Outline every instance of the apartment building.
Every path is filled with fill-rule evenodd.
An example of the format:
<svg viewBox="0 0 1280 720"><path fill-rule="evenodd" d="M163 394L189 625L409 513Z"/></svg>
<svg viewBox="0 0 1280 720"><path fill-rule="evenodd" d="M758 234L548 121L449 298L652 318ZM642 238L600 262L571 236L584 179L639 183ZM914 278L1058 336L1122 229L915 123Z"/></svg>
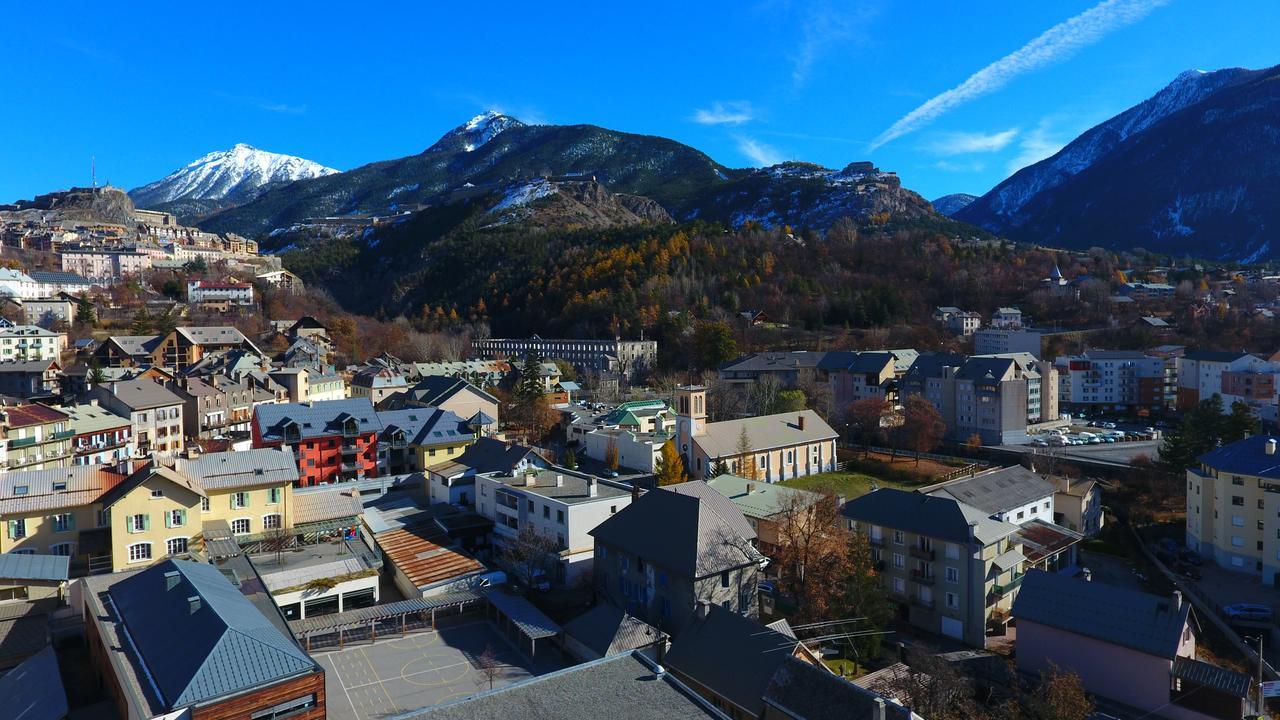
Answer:
<svg viewBox="0 0 1280 720"><path fill-rule="evenodd" d="M261 352L242 332L233 327L212 326L208 327L178 327L165 336L111 336L95 349L93 357L104 367L128 367L142 365L152 365L182 372L209 356L222 351L245 350L261 357Z"/></svg>
<svg viewBox="0 0 1280 720"><path fill-rule="evenodd" d="M559 556L548 580L560 585L573 585L590 573L594 559L594 544L590 531L632 503L631 487L559 468L542 469L529 468L510 475L479 475L475 476L476 512L494 521L493 542L499 548L512 541L525 529L532 528L546 537L555 539Z"/></svg>
<svg viewBox="0 0 1280 720"><path fill-rule="evenodd" d="M96 401L102 407L131 421L138 450L141 455L158 454L176 454L184 448L184 399L153 380L146 378L139 378L131 380L114 381L91 388L86 395L87 400Z"/></svg>
<svg viewBox="0 0 1280 720"><path fill-rule="evenodd" d="M1264 585L1275 585L1280 568L1280 457L1277 453L1277 441L1274 436L1256 435L1219 448L1200 457L1198 465L1187 470L1187 501L1186 544L1188 548L1226 568L1260 576Z"/></svg>
<svg viewBox="0 0 1280 720"><path fill-rule="evenodd" d="M1245 352L1193 350L1176 359L1177 371L1177 408L1182 411L1191 410L1199 402L1215 395L1223 395L1223 377L1225 373L1236 374L1238 383L1244 374L1252 372L1264 373L1275 370L1271 362Z"/></svg>
<svg viewBox="0 0 1280 720"><path fill-rule="evenodd" d="M137 452L131 421L94 403L66 406L58 408L68 416L67 428L72 434L72 464L77 466L107 464L112 465L135 456Z"/></svg>
<svg viewBox="0 0 1280 720"><path fill-rule="evenodd" d="M56 360L48 359L21 361L0 361L0 394L21 399L57 397L61 392L62 369Z"/></svg>
<svg viewBox="0 0 1280 720"><path fill-rule="evenodd" d="M38 283L26 273L21 270L9 268L0 268L0 296L23 299L40 297Z"/></svg>
<svg viewBox="0 0 1280 720"><path fill-rule="evenodd" d="M49 271L31 271L30 276L37 284L38 298L50 298L60 295L78 296L91 290L95 284L86 278L71 272ZM47 300L34 299L30 301L38 304L50 302Z"/></svg>
<svg viewBox="0 0 1280 720"><path fill-rule="evenodd" d="M674 492L661 488L642 495L589 531L594 540L593 580L603 599L627 613L669 633L687 626L702 602L754 618L758 616L758 581L765 558L752 545L756 535L734 503L703 483L701 490ZM655 528L661 528L662 542L655 542Z"/></svg>
<svg viewBox="0 0 1280 720"><path fill-rule="evenodd" d="M971 335L981 327L982 318L979 313L968 311L952 306L936 307L933 317L935 321L945 326L951 333L966 337Z"/></svg>
<svg viewBox="0 0 1280 720"><path fill-rule="evenodd" d="M347 400L261 405L255 408L252 427L253 448L282 447L289 449L296 459L300 485L307 486L328 482L376 477L379 473L378 456L378 438L384 429L382 423L368 398L352 398Z"/></svg>
<svg viewBox="0 0 1280 720"><path fill-rule="evenodd" d="M984 647L988 625L1006 620L1027 564L1016 524L990 518L985 512L952 498L885 488L847 502L841 511L850 529L866 535L882 579L900 618L920 628L978 647Z"/></svg>
<svg viewBox="0 0 1280 720"><path fill-rule="evenodd" d="M36 470L67 467L72 464L71 439L73 434L68 428L68 415L58 410L41 404L26 404L0 408L0 429L7 447L4 466L7 471Z"/></svg>
<svg viewBox="0 0 1280 720"><path fill-rule="evenodd" d="M920 355L901 381L903 395L920 395L937 407L952 439L963 442L976 435L986 444L1011 444L1026 443L1030 429L1037 424L1058 420L1058 384L1052 363L1037 360L1028 353L967 357L946 353L925 353Z"/></svg>
<svg viewBox="0 0 1280 720"><path fill-rule="evenodd" d="M353 375L350 385L350 395L354 398L368 398L376 407L391 395L405 392L409 386L407 381L401 374L389 368L377 366L367 366L362 368Z"/></svg>
<svg viewBox="0 0 1280 720"><path fill-rule="evenodd" d="M1000 307L992 314L991 326L995 328L1019 330L1024 327L1024 319L1023 314L1019 308L1013 307Z"/></svg>
<svg viewBox="0 0 1280 720"><path fill-rule="evenodd" d="M485 359L503 359L522 358L533 352L545 359L562 359L570 363L580 372L610 372L632 377L657 364L657 342L652 340L623 340L619 337L609 340L571 339L544 339L536 335L526 339L488 339L472 341L475 353Z"/></svg>
<svg viewBox="0 0 1280 720"><path fill-rule="evenodd" d="M1164 359L1135 351L1090 351L1080 355L1060 356L1053 361L1058 374L1059 403L1065 409L1073 410L1091 408L1119 411L1134 409L1162 410L1174 399L1167 396L1176 372L1176 365Z"/></svg>
<svg viewBox="0 0 1280 720"><path fill-rule="evenodd" d="M130 277L138 277L151 267L152 258L149 254L135 251L96 249L66 249L59 253L62 270L76 274L96 284L110 285Z"/></svg>
<svg viewBox="0 0 1280 720"><path fill-rule="evenodd" d="M255 450L146 461L136 467L128 460L117 466L75 466L62 469L7 473L0 480L0 514L6 522L5 535L0 540L0 552L43 553L71 556L73 574L141 568L167 556L181 555L198 548L208 527L225 525L231 535L245 540L271 529L293 527L292 486L298 475L291 455L275 450Z"/></svg>
<svg viewBox="0 0 1280 720"><path fill-rule="evenodd" d="M719 462L724 461L737 475L752 474L767 483L835 470L837 433L814 411L809 410L709 423L706 414L706 388L702 386L682 386L676 389L676 445L684 460L686 471L693 480L708 477ZM745 437L748 450L744 453L741 446Z"/></svg>
<svg viewBox="0 0 1280 720"><path fill-rule="evenodd" d="M1041 356L1043 335L1038 331L1022 329L1022 327L996 327L977 330L973 334L975 355L985 355L1015 353L1027 353L1039 360Z"/></svg>
<svg viewBox="0 0 1280 720"><path fill-rule="evenodd" d="M55 322L63 322L70 323L74 321L78 304L64 297L60 298L27 299L23 301L22 306L24 324L50 328Z"/></svg>
<svg viewBox="0 0 1280 720"><path fill-rule="evenodd" d="M203 377L184 376L165 385L184 401L184 430L188 437L206 439L237 433L249 434L254 409L257 405L275 403L275 394L257 385L246 376L242 376L238 379L225 375L216 374Z"/></svg>
<svg viewBox="0 0 1280 720"><path fill-rule="evenodd" d="M187 284L187 300L190 304L213 303L227 303L233 305L249 306L254 304L254 294L253 287L250 283L228 282L222 282L203 280L190 280Z"/></svg>
<svg viewBox="0 0 1280 720"><path fill-rule="evenodd" d="M476 499L475 480L477 476L490 474L514 477L531 469L552 469L552 465L533 448L488 437L480 436L453 459L443 461L426 468L424 490L431 503L457 504L467 506L473 505Z"/></svg>
<svg viewBox="0 0 1280 720"><path fill-rule="evenodd" d="M767 377L777 381L781 386L791 388L810 383L829 386L831 392L830 407L831 412L842 412L852 402L871 397L883 399L893 404L897 396L895 379L905 371L917 354L914 350L898 349L887 351L866 352L850 351L803 351L758 353L744 356L724 364L718 370L719 379L731 385L751 385Z"/></svg>
<svg viewBox="0 0 1280 720"><path fill-rule="evenodd" d="M378 411L377 415L383 427L379 440L379 453L380 471L392 475L423 471L430 467L460 456L475 440L477 433L467 421L451 412L435 408L411 408L397 411Z"/></svg>
<svg viewBox="0 0 1280 720"><path fill-rule="evenodd" d="M482 389L462 379L440 376L426 376L405 393L387 399L384 403L385 409L398 409L412 407L426 407L447 410L476 424L484 426L483 434L487 434L496 429L499 416L499 404L496 397Z"/></svg>
<svg viewBox="0 0 1280 720"><path fill-rule="evenodd" d="M66 335L34 325L17 325L0 328L0 362L46 360L59 360L66 346Z"/></svg>

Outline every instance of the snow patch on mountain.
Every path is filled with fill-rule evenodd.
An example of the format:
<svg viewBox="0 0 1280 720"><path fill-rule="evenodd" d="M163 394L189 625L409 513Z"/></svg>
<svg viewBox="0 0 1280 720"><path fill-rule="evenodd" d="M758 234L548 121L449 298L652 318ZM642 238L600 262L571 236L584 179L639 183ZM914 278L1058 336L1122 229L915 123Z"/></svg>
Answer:
<svg viewBox="0 0 1280 720"><path fill-rule="evenodd" d="M160 180L128 192L137 206L147 207L178 200L208 200L251 199L264 187L335 174L339 171L302 158L260 150L242 142L227 150L208 153Z"/></svg>
<svg viewBox="0 0 1280 720"><path fill-rule="evenodd" d="M485 145L501 133L509 129L524 126L522 122L515 118L503 114L495 110L489 110L472 118L465 123L447 133L428 149L429 152L460 151L470 153Z"/></svg>
<svg viewBox="0 0 1280 720"><path fill-rule="evenodd" d="M557 192L556 186L544 179L540 179L515 186L507 191L502 200L489 210L494 213L527 205L541 198L548 196Z"/></svg>

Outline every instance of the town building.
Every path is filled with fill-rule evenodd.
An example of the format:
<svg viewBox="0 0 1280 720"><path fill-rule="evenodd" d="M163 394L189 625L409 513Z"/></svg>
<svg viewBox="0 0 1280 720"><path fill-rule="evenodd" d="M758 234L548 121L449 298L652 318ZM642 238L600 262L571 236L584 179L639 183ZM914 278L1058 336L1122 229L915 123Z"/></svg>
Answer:
<svg viewBox="0 0 1280 720"><path fill-rule="evenodd" d="M481 357L488 359L504 359L523 358L532 352L545 359L562 359L574 366L580 373L597 372L615 373L631 378L657 365L657 342L652 340L624 340L617 338L610 340L568 339L544 339L535 335L527 339L486 339L473 341L474 352Z"/></svg>
<svg viewBox="0 0 1280 720"><path fill-rule="evenodd" d="M1027 353L967 357L945 353L925 353L920 355L901 380L903 396L920 395L936 407L948 429L948 437L963 443L976 435L987 445L1026 443L1030 432L1043 424L1058 422L1058 385L1053 364L1036 359Z"/></svg>
<svg viewBox="0 0 1280 720"><path fill-rule="evenodd" d="M988 627L1006 620L1028 561L1022 550L1018 525L990 518L987 513L953 498L884 488L847 502L841 512L851 529L866 535L888 594L896 606L899 617L924 630L958 640L975 647L984 647Z"/></svg>
<svg viewBox="0 0 1280 720"><path fill-rule="evenodd" d="M90 388L85 397L89 401L96 401L100 406L131 421L139 454L176 454L184 448L184 399L154 380L143 377L131 380L115 381Z"/></svg>
<svg viewBox="0 0 1280 720"><path fill-rule="evenodd" d="M1088 537L1096 536L1101 530L1105 521L1105 513L1103 508L1101 486L1097 481L1088 479L1075 479L1064 476L1055 476L1050 479L1055 485L1053 522Z"/></svg>
<svg viewBox="0 0 1280 720"><path fill-rule="evenodd" d="M68 416L67 428L72 434L72 464L78 466L107 464L114 465L121 461L134 457L137 453L131 420L106 410L94 401L87 404L65 406L58 408Z"/></svg>
<svg viewBox="0 0 1280 720"><path fill-rule="evenodd" d="M7 449L4 466L7 471L36 470L66 467L72 464L71 441L72 434L67 427L68 416L59 410L40 404L25 404L0 408L0 427Z"/></svg>
<svg viewBox="0 0 1280 720"><path fill-rule="evenodd" d="M382 473L395 475L421 471L460 456L476 437L474 429L462 418L449 411L436 408L410 408L396 411L378 411L377 415L383 427L379 442L379 459Z"/></svg>
<svg viewBox="0 0 1280 720"><path fill-rule="evenodd" d="M34 325L15 325L17 326L0 327L0 362L39 360L59 360L66 346L66 335Z"/></svg>
<svg viewBox="0 0 1280 720"><path fill-rule="evenodd" d="M473 505L476 501L475 478L480 475L493 474L513 477L522 474L529 469L549 470L553 467L535 448L482 436L477 438L454 458L426 467L424 491L432 504L440 503L467 506Z"/></svg>
<svg viewBox="0 0 1280 720"><path fill-rule="evenodd" d="M85 619L90 661L98 681L104 684L120 718L190 717L195 718L294 718L298 720L322 720L326 717L324 669L299 647L276 609L256 604L214 565L174 559L138 573L104 575L84 579L83 608L77 608Z"/></svg>
<svg viewBox="0 0 1280 720"><path fill-rule="evenodd" d="M555 540L558 554L548 580L560 586L575 585L591 572L595 549L591 532L601 523L628 506L632 500L632 490L628 486L560 468L543 469L527 468L512 475L482 474L475 476L476 512L494 522L493 535L494 544L499 549L516 540L521 532L530 529Z"/></svg>
<svg viewBox="0 0 1280 720"><path fill-rule="evenodd" d="M982 318L979 313L968 311L952 306L936 307L933 317L935 321L945 326L950 332L963 337L970 336L981 327Z"/></svg>
<svg viewBox="0 0 1280 720"><path fill-rule="evenodd" d="M24 299L40 297L38 283L26 273L21 270L9 268L0 268L0 295L12 298Z"/></svg>
<svg viewBox="0 0 1280 720"><path fill-rule="evenodd" d="M1161 358L1134 351L1089 351L1081 355L1059 356L1054 362L1057 371L1059 403L1063 409L1072 410L1096 408L1121 412L1133 409L1163 410L1171 399L1167 392L1173 380L1174 366Z"/></svg>
<svg viewBox="0 0 1280 720"><path fill-rule="evenodd" d="M1240 718L1251 714L1250 694L1252 689L1250 676L1197 660L1196 629L1191 606L1177 590L1170 596L1160 596L1057 574L1031 570L1025 578L1012 612L1017 621L1017 670L1030 676L1056 670L1076 674L1086 692L1109 704L1118 704L1144 716L1155 715L1173 720L1208 720L1212 718Z"/></svg>
<svg viewBox="0 0 1280 720"><path fill-rule="evenodd" d="M824 499L821 494L781 485L755 481L729 474L706 479L705 484L730 500L736 505L756 533L758 549L767 556L773 557L780 545L779 524L786 521L786 514L803 510ZM680 486L667 486L671 490Z"/></svg>
<svg viewBox="0 0 1280 720"><path fill-rule="evenodd" d="M404 393L385 398L383 404L386 409L398 409L410 407L428 407L446 410L471 421L487 420L485 435L495 429L499 418L499 404L496 397L463 379L444 376L426 376Z"/></svg>
<svg viewBox="0 0 1280 720"><path fill-rule="evenodd" d="M1024 329L1020 327L998 327L979 329L973 333L975 355L986 355L1016 353L1028 353L1038 360L1041 356L1043 335L1037 331Z"/></svg>
<svg viewBox="0 0 1280 720"><path fill-rule="evenodd" d="M1020 309L1015 307L1000 307L994 312L990 323L993 328L1018 330L1023 329L1025 325L1023 315Z"/></svg>
<svg viewBox="0 0 1280 720"><path fill-rule="evenodd" d="M55 323L74 323L77 307L77 303L65 298L44 298L40 299L27 299L22 302L23 324L34 325L46 328L52 328Z"/></svg>
<svg viewBox="0 0 1280 720"><path fill-rule="evenodd" d="M732 501L704 485L705 492L674 492L660 488L643 495L589 531L595 540L593 580L603 599L626 612L668 633L684 627L695 617L699 603L709 603L753 618L758 615L758 580L765 558L754 548L755 532ZM654 528L662 528L662 542L654 542Z"/></svg>
<svg viewBox="0 0 1280 720"><path fill-rule="evenodd" d="M354 398L368 398L375 406L379 406L385 400L393 394L405 392L408 388L408 384L405 378L394 370L374 365L363 367L353 375L350 385L350 395Z"/></svg>
<svg viewBox="0 0 1280 720"><path fill-rule="evenodd" d="M1277 441L1274 436L1256 435L1213 450L1199 458L1197 465L1187 470L1186 544L1189 549L1225 568L1260 576L1264 585L1275 586L1280 567L1280 457L1276 452Z"/></svg>
<svg viewBox="0 0 1280 720"><path fill-rule="evenodd" d="M296 457L300 485L307 486L328 482L378 477L378 437L384 428L371 402L366 397L318 402L260 405L255 408L252 429L253 448L285 447Z"/></svg>
<svg viewBox="0 0 1280 720"><path fill-rule="evenodd" d="M31 277L37 284L38 298L51 298L58 296L77 298L91 291L95 284L84 277L72 272L50 271L33 271L29 273ZM41 301L35 298L36 303Z"/></svg>
<svg viewBox="0 0 1280 720"><path fill-rule="evenodd" d="M22 399L45 398L55 398L61 393L63 372L57 361L52 359L0 361L0 395Z"/></svg>
<svg viewBox="0 0 1280 720"><path fill-rule="evenodd" d="M239 282L222 282L206 280L190 280L187 284L187 300L189 304L224 303L241 306L250 306L254 304L254 294L252 284Z"/></svg>
<svg viewBox="0 0 1280 720"><path fill-rule="evenodd" d="M301 292L304 287L303 281L295 274L287 270L281 269L260 273L255 276L257 280L288 292Z"/></svg>
<svg viewBox="0 0 1280 720"><path fill-rule="evenodd" d="M690 478L699 479L710 476L719 462L724 461L736 475L754 475L767 483L834 470L838 435L816 412L809 410L708 423L706 407L706 388L702 386L682 386L676 389L676 443ZM746 452L742 447L745 438Z"/></svg>
<svg viewBox="0 0 1280 720"><path fill-rule="evenodd" d="M251 428L253 409L259 405L275 403L275 394L258 386L246 376L236 379L227 375L212 374L204 377L183 376L166 384L169 389L184 401L184 431L187 437L202 439L225 437L235 434L248 438Z"/></svg>
<svg viewBox="0 0 1280 720"><path fill-rule="evenodd" d="M82 277L95 284L104 285L115 284L127 278L141 277L144 272L150 269L152 258L149 254L134 250L84 249L64 249L59 254L62 270Z"/></svg>

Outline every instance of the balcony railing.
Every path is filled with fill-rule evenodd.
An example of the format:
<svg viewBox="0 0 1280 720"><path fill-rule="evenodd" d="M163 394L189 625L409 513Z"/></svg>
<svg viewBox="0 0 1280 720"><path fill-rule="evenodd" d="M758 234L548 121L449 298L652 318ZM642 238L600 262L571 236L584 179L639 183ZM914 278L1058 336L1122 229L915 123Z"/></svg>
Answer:
<svg viewBox="0 0 1280 720"><path fill-rule="evenodd" d="M997 584L993 585L992 592L997 595L1002 596L1007 594L1021 585L1025 575L1019 575L1005 584Z"/></svg>
<svg viewBox="0 0 1280 720"><path fill-rule="evenodd" d="M920 584L930 586L934 585L936 581L936 576L932 574L919 571L920 570L911 570L911 576L912 580Z"/></svg>
<svg viewBox="0 0 1280 720"><path fill-rule="evenodd" d="M354 446L350 446L344 445L341 449L341 454L345 456L353 456L359 454L360 448Z"/></svg>
<svg viewBox="0 0 1280 720"><path fill-rule="evenodd" d="M881 548L881 549L885 547L885 541L883 536L878 538L868 536L868 542L871 547L877 548Z"/></svg>
<svg viewBox="0 0 1280 720"><path fill-rule="evenodd" d="M916 545L912 545L909 549L909 555L914 558L932 561L936 559L936 551L932 549L928 549L922 548Z"/></svg>

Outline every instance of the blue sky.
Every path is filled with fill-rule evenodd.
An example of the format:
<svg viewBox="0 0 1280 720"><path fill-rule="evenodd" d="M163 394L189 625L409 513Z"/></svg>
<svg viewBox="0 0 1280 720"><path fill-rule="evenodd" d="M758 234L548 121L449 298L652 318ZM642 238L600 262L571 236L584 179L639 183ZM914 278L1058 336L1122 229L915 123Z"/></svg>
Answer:
<svg viewBox="0 0 1280 720"><path fill-rule="evenodd" d="M691 2L639 4L509 3L481 3L103 3L79 5L75 12L55 3L27 3L7 15L11 32L0 45L0 202L88 182L90 155L96 156L99 176L127 189L154 180L209 151L243 142L343 169L423 151L443 133L486 108L496 108L529 122L584 123L675 138L734 168L794 158L837 167L863 158L900 173L905 184L930 198L949 192L983 193L1022 164L1044 157L1088 127L1151 95L1183 70L1280 64L1273 30L1280 25L1280 3L1266 0L1213 3L1173 0L930 2Z"/></svg>

